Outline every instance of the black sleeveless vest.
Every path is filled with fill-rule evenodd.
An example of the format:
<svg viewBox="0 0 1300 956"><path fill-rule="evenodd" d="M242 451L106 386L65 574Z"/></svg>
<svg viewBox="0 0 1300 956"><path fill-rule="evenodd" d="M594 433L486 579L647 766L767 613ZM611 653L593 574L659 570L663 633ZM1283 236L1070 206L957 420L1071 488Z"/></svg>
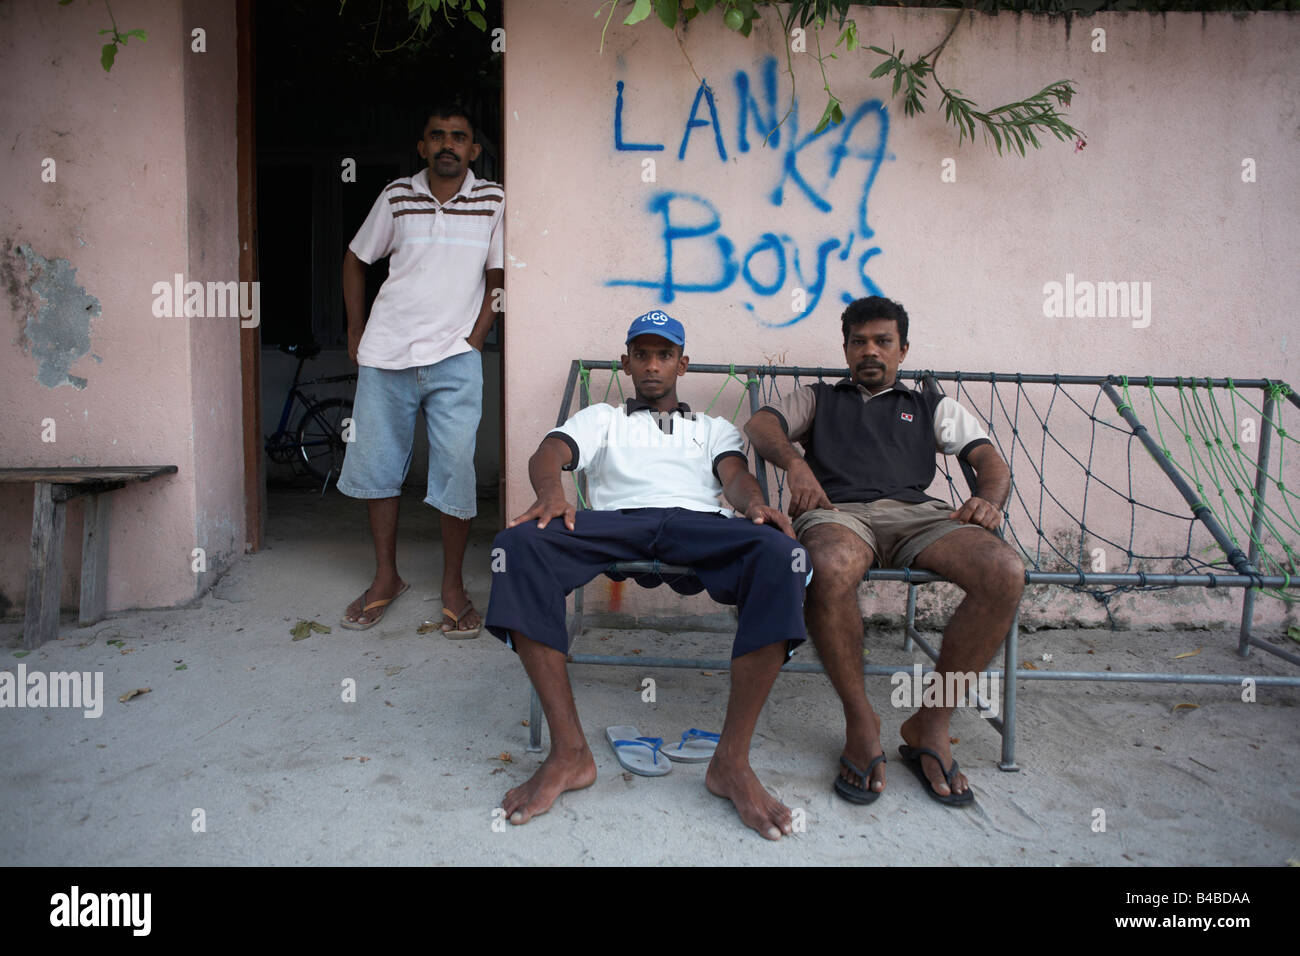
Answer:
<svg viewBox="0 0 1300 956"><path fill-rule="evenodd" d="M833 385L822 382L811 385L816 392L816 406L812 427L804 442L807 462L832 502L868 502L886 498L913 503L936 500L925 493L936 475L935 412L943 396L914 391L896 382L890 390L864 401L856 385L847 379Z"/></svg>

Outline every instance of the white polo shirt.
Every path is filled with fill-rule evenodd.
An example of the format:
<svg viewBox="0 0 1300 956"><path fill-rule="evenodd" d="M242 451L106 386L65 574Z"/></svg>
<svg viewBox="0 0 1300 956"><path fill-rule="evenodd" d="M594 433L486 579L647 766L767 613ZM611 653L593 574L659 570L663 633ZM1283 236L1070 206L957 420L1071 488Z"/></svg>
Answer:
<svg viewBox="0 0 1300 956"><path fill-rule="evenodd" d="M733 515L732 511L718 501L723 489L716 472L721 459L733 455L745 459L742 436L734 425L722 418L692 412L683 402L671 415L643 408L628 414L627 407L637 401L631 398L623 407L597 404L584 408L548 434L565 441L574 455L566 470L584 470L588 481L588 505L595 510L653 507L676 508Z"/></svg>
<svg viewBox="0 0 1300 956"><path fill-rule="evenodd" d="M465 340L477 319L486 288L485 269L503 269L502 225L504 193L500 184L478 179L468 169L458 193L444 204L431 195L427 167L416 175L396 180L383 190L348 248L367 265L389 255L389 274L372 306L358 352L358 364L391 370L430 365L473 348Z"/></svg>

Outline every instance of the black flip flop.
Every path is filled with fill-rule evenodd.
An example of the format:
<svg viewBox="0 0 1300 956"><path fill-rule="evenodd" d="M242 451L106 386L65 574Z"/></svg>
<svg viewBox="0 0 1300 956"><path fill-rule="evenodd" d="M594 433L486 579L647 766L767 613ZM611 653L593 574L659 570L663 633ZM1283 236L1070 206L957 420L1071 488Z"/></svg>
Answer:
<svg viewBox="0 0 1300 956"><path fill-rule="evenodd" d="M930 748L913 748L907 745L900 745L899 752L933 799L947 806L966 806L973 805L975 801L973 790L969 788L960 795L953 790L952 780L958 769L957 760L953 760L951 768L944 770L942 758ZM930 756L937 762L951 791L948 795L941 795L934 788L922 767L921 760L922 756Z"/></svg>
<svg viewBox="0 0 1300 956"><path fill-rule="evenodd" d="M865 772L861 770L844 756L840 756L840 763L851 772L863 780L864 786L858 786L847 781L842 777L837 775L834 782L834 789L837 794L850 802L861 805L873 803L881 795L881 791L876 791L870 788L871 774L877 764L887 762L883 752L869 762Z"/></svg>

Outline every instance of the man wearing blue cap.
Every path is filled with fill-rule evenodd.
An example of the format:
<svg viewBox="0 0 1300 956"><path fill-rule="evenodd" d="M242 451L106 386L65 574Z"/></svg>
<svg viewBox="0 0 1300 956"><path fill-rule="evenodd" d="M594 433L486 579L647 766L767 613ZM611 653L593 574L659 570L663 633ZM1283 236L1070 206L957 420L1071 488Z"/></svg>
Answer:
<svg viewBox="0 0 1300 956"><path fill-rule="evenodd" d="M494 541L493 585L485 626L519 654L551 727L552 749L529 781L507 793L501 805L512 824L522 824L549 809L562 792L589 787L596 779L596 764L581 727L566 670L565 596L617 561L654 560L695 568L699 586L718 602L737 605L739 622L732 652L731 691L723 728L705 778L708 790L731 801L745 823L770 840L791 832L791 811L766 791L749 765L749 747L758 716L781 666L805 637L801 606L808 564L785 514L764 504L759 484L747 469L741 434L729 421L693 412L677 398L676 382L688 367L682 324L660 310L637 317L628 331L621 369L632 378L635 394L622 405L592 404L549 433L529 461L529 475L537 497ZM578 512L566 499L560 479L563 470L582 470L586 475L591 509ZM723 496L746 520L737 520L718 497Z"/></svg>

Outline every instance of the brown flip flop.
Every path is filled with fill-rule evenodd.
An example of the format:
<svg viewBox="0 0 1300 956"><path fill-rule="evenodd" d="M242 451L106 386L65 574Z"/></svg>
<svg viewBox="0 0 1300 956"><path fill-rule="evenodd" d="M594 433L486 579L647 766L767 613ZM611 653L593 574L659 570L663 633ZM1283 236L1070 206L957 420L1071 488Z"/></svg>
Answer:
<svg viewBox="0 0 1300 956"><path fill-rule="evenodd" d="M479 635L483 624L473 628L460 628L460 619L475 609L471 599L458 615L444 606L441 613L450 620L450 625L447 621L442 622L441 631L446 638L452 640L463 640L475 638Z"/></svg>
<svg viewBox="0 0 1300 956"><path fill-rule="evenodd" d="M409 589L410 585L406 583L392 598L370 602L363 606L361 613L365 614L373 609L387 607ZM384 618L386 612L378 617L364 623L348 621L344 615L340 620L340 626L346 629L362 631L374 626ZM361 595L363 601L369 589Z"/></svg>

